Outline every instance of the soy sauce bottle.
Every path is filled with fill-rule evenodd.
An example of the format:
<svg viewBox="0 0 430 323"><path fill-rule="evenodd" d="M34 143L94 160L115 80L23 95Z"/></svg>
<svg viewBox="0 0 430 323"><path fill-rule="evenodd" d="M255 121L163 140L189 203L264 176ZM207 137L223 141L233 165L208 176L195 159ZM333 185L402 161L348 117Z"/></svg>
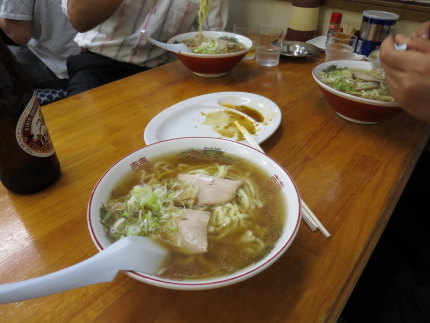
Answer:
<svg viewBox="0 0 430 323"><path fill-rule="evenodd" d="M22 68L4 42L0 39L0 180L7 189L17 194L26 194L40 191L54 182L60 176L60 165L42 115L39 104L32 86L26 77Z"/></svg>

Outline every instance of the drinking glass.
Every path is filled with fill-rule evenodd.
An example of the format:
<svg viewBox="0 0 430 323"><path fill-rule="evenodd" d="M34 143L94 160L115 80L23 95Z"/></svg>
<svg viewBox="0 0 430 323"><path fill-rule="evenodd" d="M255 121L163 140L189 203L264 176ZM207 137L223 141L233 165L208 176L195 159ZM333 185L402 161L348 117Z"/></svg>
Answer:
<svg viewBox="0 0 430 323"><path fill-rule="evenodd" d="M257 35L256 58L257 64L265 66L277 66L279 63L280 56L284 34L283 30L281 28L267 27L258 28Z"/></svg>
<svg viewBox="0 0 430 323"><path fill-rule="evenodd" d="M252 46L244 58L244 60L250 60L255 58L255 54L257 35L257 28L259 28L255 25L249 24L243 24L237 23L233 25L233 31L234 33L242 35L248 38L252 41Z"/></svg>
<svg viewBox="0 0 430 323"><path fill-rule="evenodd" d="M325 54L325 61L342 60L351 60L354 56L354 52L357 40L357 36L350 34L339 32L334 32L328 40L326 45Z"/></svg>

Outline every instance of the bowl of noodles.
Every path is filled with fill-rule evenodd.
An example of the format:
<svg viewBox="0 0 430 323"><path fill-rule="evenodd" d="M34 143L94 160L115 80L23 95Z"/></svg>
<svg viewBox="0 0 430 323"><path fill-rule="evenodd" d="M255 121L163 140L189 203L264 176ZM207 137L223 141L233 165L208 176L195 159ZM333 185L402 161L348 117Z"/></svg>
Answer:
<svg viewBox="0 0 430 323"><path fill-rule="evenodd" d="M270 157L246 145L225 139L200 137L196 138L179 138L154 143L125 156L107 170L95 186L88 205L87 217L90 234L97 248L101 251L115 241L129 235L136 235L149 237L168 251L168 257L155 275L127 270L126 274L142 282L165 288L183 290L197 290L217 288L241 282L261 272L277 261L291 245L298 231L300 222L300 199L296 186L287 172Z"/></svg>
<svg viewBox="0 0 430 323"><path fill-rule="evenodd" d="M331 106L340 117L352 122L364 124L374 124L393 117L401 112L400 106L389 92L386 86L384 72L382 68L374 68L372 62L348 60L340 60L327 62L320 64L313 69L312 75L327 100Z"/></svg>
<svg viewBox="0 0 430 323"><path fill-rule="evenodd" d="M190 48L190 52L180 52L175 54L182 63L191 71L196 75L203 77L219 77L224 75L231 71L243 58L252 46L252 42L248 37L233 33L221 31L203 31L201 32L191 32L178 35L168 40L168 43L184 43Z"/></svg>

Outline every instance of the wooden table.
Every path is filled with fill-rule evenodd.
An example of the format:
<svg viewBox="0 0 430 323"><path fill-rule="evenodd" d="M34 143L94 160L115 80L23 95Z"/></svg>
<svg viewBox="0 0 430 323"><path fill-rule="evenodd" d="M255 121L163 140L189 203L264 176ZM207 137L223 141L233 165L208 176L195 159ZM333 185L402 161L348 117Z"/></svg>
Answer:
<svg viewBox="0 0 430 323"><path fill-rule="evenodd" d="M143 132L148 122L163 109L193 96L224 91L245 91L265 96L278 104L283 114L281 126L261 147L285 167L295 181L304 200L333 235L328 240L319 232L312 232L303 224L291 248L270 268L245 282L219 289L193 292L162 289L139 282L121 273L112 283L99 284L23 302L0 305L0 321L7 322L307 322L335 322L347 300L386 224L429 136L429 127L405 114L377 125L360 125L343 120L334 113L312 79L311 69L322 60L299 60L282 57L280 66L270 68L257 66L254 61L242 61L228 76L212 79L196 77L189 72L178 61L43 107L43 112L62 166L62 176L58 182L43 192L25 196L13 195L0 186L0 284L40 276L83 261L97 252L88 232L86 220L86 207L93 186L106 169L121 157L143 146Z"/></svg>

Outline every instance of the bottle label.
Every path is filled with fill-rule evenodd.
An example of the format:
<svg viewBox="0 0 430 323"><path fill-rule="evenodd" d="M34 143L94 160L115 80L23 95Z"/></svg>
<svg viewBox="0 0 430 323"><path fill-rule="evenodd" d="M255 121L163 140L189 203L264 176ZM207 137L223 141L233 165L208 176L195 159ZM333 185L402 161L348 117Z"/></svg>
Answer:
<svg viewBox="0 0 430 323"><path fill-rule="evenodd" d="M34 92L31 99L19 118L16 129L16 134L17 142L24 151L31 155L38 157L48 157L54 154L54 147L43 118L38 101Z"/></svg>

